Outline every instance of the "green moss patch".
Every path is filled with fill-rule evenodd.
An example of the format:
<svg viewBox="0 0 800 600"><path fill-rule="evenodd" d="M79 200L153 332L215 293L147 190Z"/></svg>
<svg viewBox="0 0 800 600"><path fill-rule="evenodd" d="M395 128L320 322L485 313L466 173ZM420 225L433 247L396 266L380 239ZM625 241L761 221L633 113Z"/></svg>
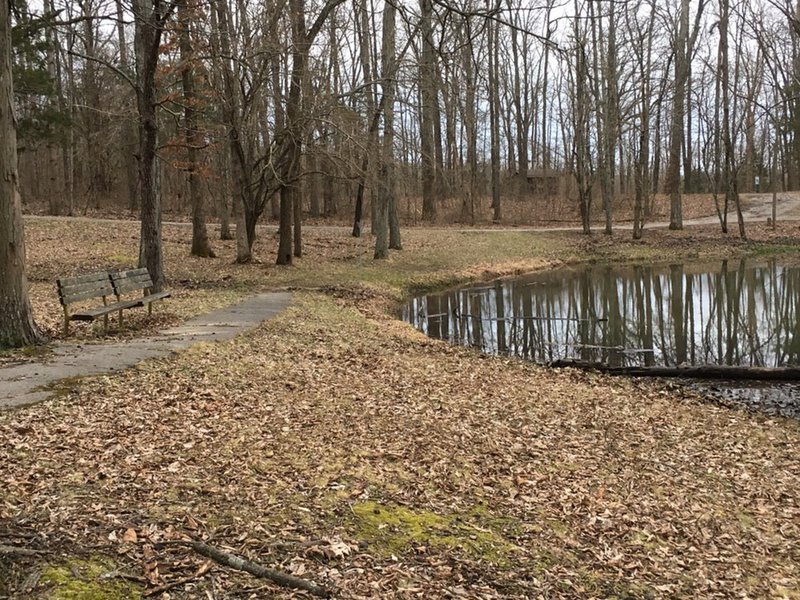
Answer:
<svg viewBox="0 0 800 600"><path fill-rule="evenodd" d="M442 515L427 511L415 511L403 506L367 501L352 506L356 522L357 536L387 553L398 554L423 547L436 547L448 549L457 549L472 557L498 564L506 563L509 555L515 551L515 547L492 529L470 523L468 519L455 515Z"/></svg>
<svg viewBox="0 0 800 600"><path fill-rule="evenodd" d="M59 565L49 566L43 570L39 585L47 590L44 596L50 600L132 600L141 598L141 591L131 583L109 576L114 570L114 565L103 559L91 559L89 560L75 560Z"/></svg>

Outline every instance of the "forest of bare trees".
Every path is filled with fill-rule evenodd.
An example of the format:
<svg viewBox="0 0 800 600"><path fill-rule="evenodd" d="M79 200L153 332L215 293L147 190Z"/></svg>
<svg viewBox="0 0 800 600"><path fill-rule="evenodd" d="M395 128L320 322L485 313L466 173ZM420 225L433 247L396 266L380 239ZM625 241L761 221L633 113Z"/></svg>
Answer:
<svg viewBox="0 0 800 600"><path fill-rule="evenodd" d="M635 238L653 215L654 197L668 195L670 228L680 229L685 194L712 195L723 231L731 213L743 235L739 192L796 189L800 184L800 31L795 0L673 0L669 1L530 0L131 0L15 0L12 9L12 62L17 107L20 189L26 210L58 214L130 213L142 217L142 261L161 282L160 231L162 213L192 215L194 255L214 256L207 220L214 217L222 238L237 236L237 261L251 261L257 223L271 219L280 222L279 264L302 255L302 223L309 219L353 224L353 234L377 233L376 258L401 245L400 223L575 219L589 232L598 218L607 233L622 219L633 220Z"/></svg>

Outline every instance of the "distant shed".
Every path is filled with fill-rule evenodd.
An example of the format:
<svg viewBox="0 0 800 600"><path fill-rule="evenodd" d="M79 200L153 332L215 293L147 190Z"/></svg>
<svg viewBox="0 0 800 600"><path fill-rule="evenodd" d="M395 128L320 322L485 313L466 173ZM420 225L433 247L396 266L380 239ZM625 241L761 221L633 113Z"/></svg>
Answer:
<svg viewBox="0 0 800 600"><path fill-rule="evenodd" d="M535 168L528 171L527 180L528 191L532 194L538 196L553 196L559 194L562 176L561 171L551 169Z"/></svg>

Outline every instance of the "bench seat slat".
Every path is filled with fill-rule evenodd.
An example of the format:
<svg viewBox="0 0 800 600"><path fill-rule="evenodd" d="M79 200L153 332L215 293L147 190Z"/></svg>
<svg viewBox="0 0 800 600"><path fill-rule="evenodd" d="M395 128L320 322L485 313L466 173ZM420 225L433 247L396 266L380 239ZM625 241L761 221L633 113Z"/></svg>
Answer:
<svg viewBox="0 0 800 600"><path fill-rule="evenodd" d="M134 307L139 306L139 300L129 300L127 301L119 302L95 308L80 311L70 315L70 320L85 321L92 321L97 318L104 315L121 310Z"/></svg>
<svg viewBox="0 0 800 600"><path fill-rule="evenodd" d="M171 297L171 292L158 292L160 293L151 294L138 300L139 304L143 306L149 303L163 299Z"/></svg>

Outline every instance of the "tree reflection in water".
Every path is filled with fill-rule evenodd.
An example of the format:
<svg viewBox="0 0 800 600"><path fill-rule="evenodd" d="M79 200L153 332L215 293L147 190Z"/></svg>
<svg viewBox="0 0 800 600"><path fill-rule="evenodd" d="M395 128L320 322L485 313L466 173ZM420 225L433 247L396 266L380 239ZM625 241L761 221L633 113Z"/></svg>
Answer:
<svg viewBox="0 0 800 600"><path fill-rule="evenodd" d="M800 299L800 268L773 260L724 261L717 264L691 264L660 266L592 266L552 271L415 298L406 307L403 318L430 336L478 348L488 353L509 354L544 363L563 358L601 361L613 366L707 364L775 367L800 365L800 323L797 304Z"/></svg>

